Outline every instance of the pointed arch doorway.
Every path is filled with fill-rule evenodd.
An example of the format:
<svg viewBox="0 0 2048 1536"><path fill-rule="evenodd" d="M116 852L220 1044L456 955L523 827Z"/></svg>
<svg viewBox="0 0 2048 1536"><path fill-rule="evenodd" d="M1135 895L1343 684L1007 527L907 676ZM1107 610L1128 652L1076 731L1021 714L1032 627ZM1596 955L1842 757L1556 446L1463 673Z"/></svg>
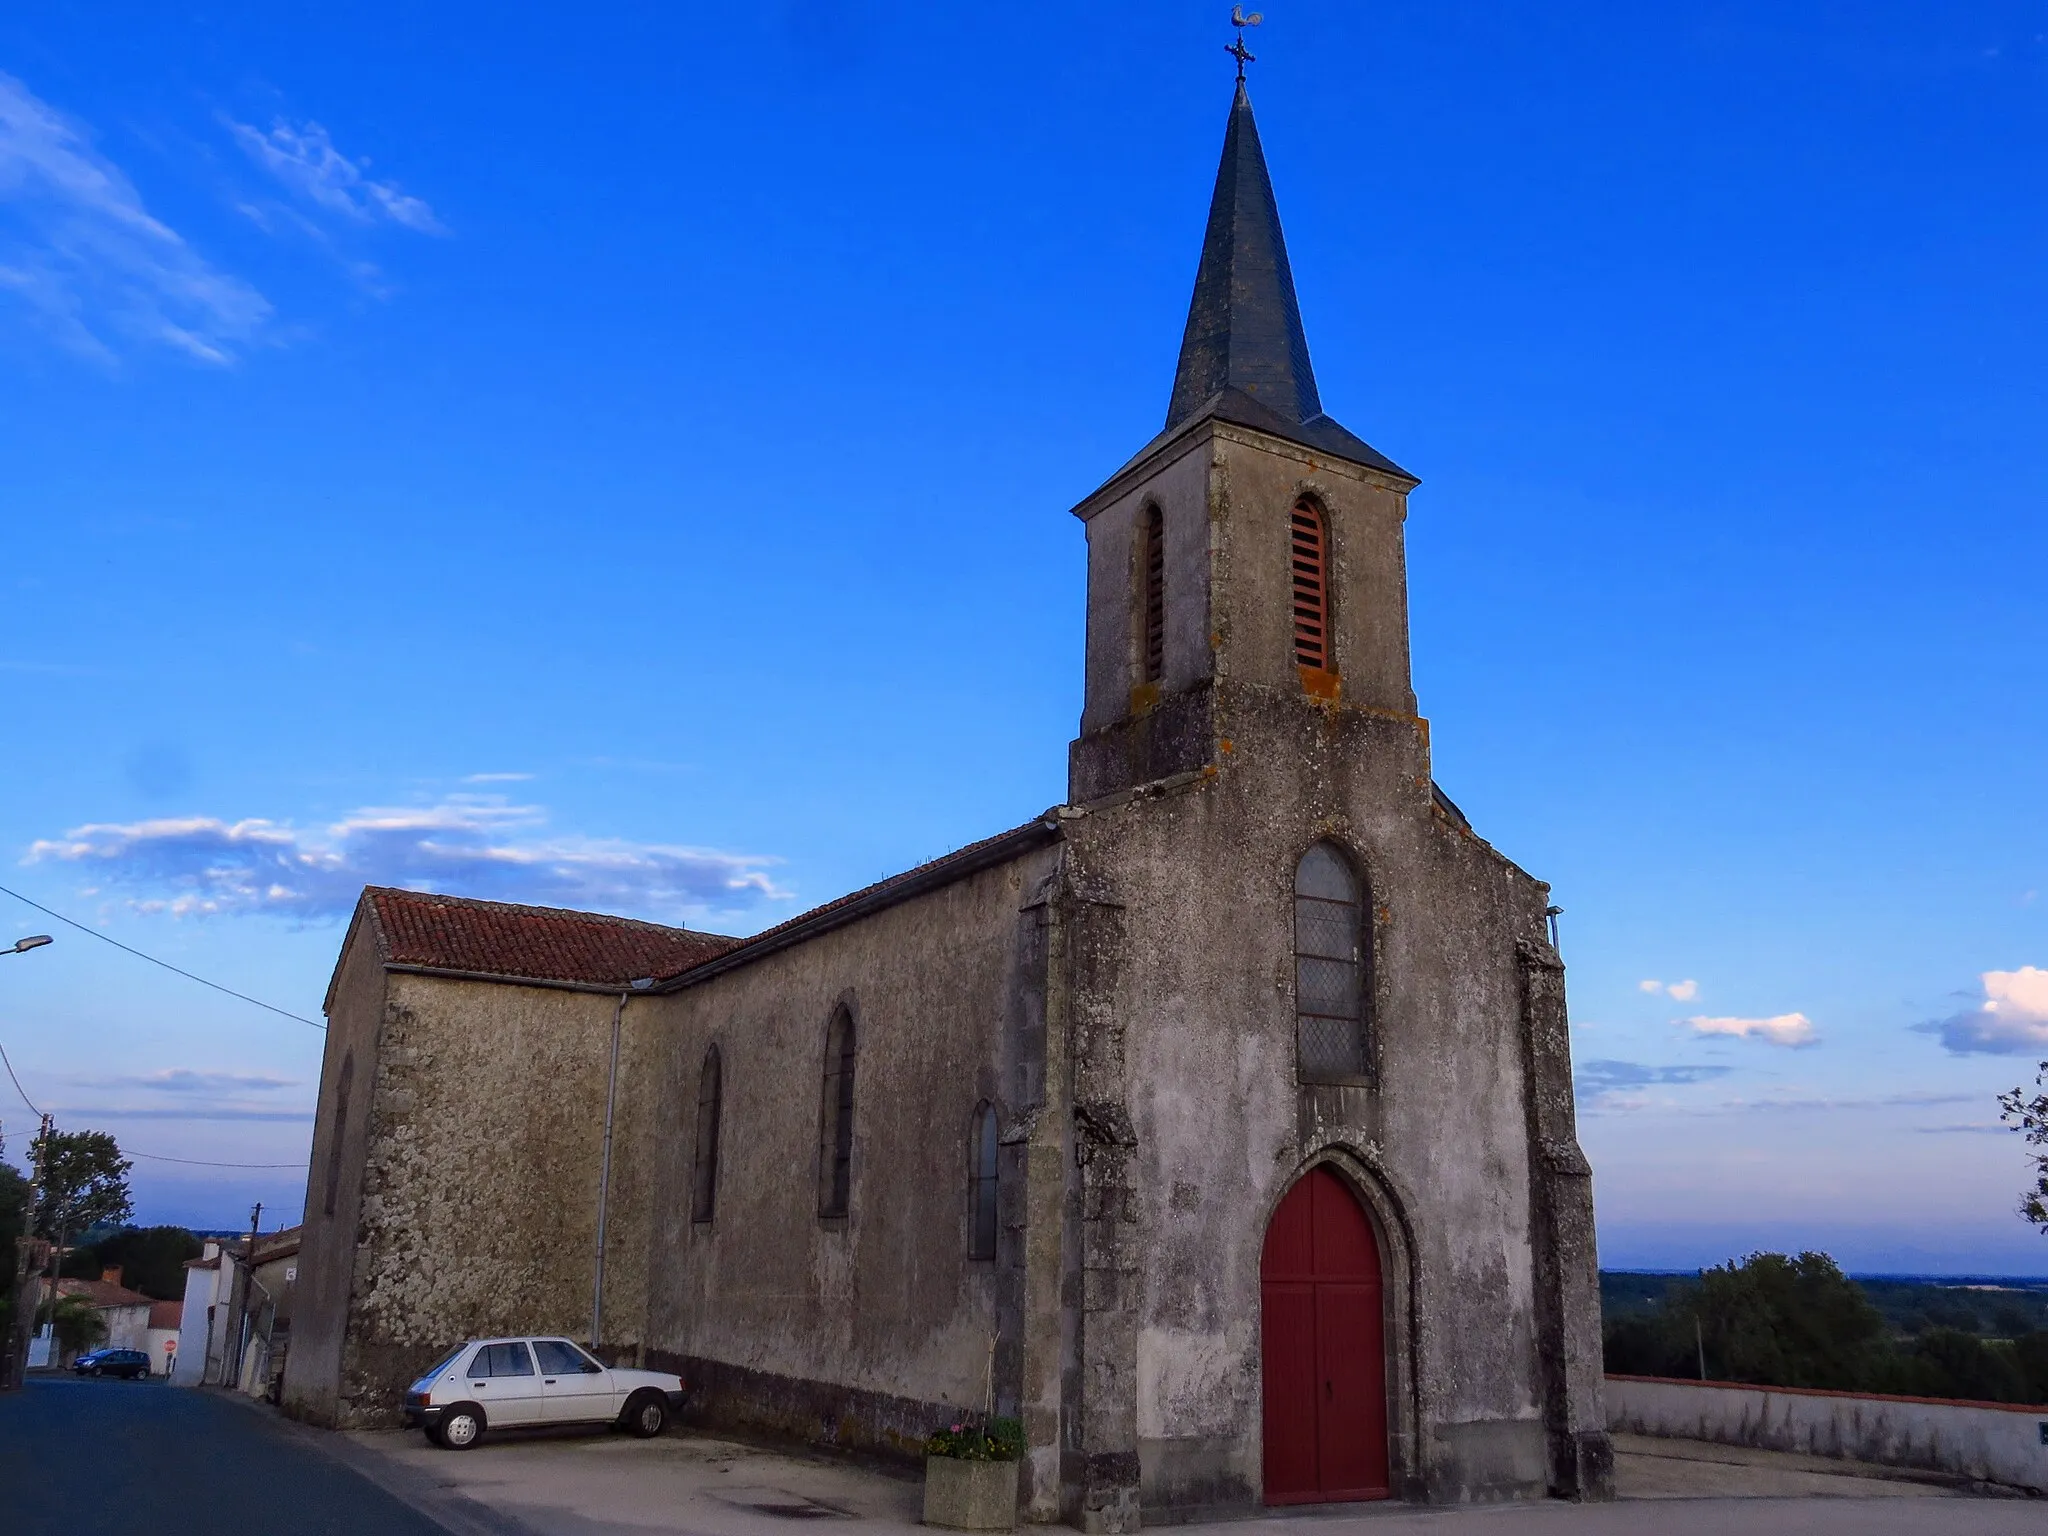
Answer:
<svg viewBox="0 0 2048 1536"><path fill-rule="evenodd" d="M1328 1166L1317 1166L1296 1183L1273 1214L1265 1239L1261 1259L1265 1502L1269 1505L1365 1500L1388 1497L1389 1475L1382 1278L1379 1248L1360 1201Z"/></svg>

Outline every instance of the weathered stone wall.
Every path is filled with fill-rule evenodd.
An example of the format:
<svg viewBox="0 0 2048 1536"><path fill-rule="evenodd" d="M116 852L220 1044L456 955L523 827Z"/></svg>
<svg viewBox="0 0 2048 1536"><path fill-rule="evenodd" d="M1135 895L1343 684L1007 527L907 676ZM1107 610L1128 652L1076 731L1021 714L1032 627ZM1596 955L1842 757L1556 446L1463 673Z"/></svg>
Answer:
<svg viewBox="0 0 2048 1536"><path fill-rule="evenodd" d="M1139 518L1147 503L1160 506L1164 541L1164 676L1156 692L1169 696L1207 679L1212 668L1208 618L1209 541L1206 456L1197 441L1150 476L1111 511L1088 524L1088 592L1083 734L1122 718L1131 711L1133 689L1141 680L1139 645Z"/></svg>
<svg viewBox="0 0 2048 1536"><path fill-rule="evenodd" d="M1135 714L1075 743L1075 799L1097 798L1067 825L1071 861L1121 914L1110 998L1074 1005L1075 1102L1085 1059L1105 1067L1097 1093L1128 1108L1131 1143L1114 1196L1089 1194L1084 1226L1124 1201L1132 1219L1081 1234L1089 1281L1081 1334L1110 1339L1127 1318L1136 1331L1128 1392L1147 1522L1249 1507L1262 1498L1259 1258L1267 1217L1308 1165L1331 1158L1369 1209L1386 1255L1390 1451L1396 1495L1444 1500L1601 1491L1603 1471L1589 1185L1571 1121L1561 979L1543 933L1547 890L1434 807L1426 733L1409 692L1401 483L1229 427L1160 472L1177 483L1192 460L1206 465L1210 571L1205 600L1217 681L1181 711L1202 749L1161 784L1109 794L1166 766L1147 746L1148 714L1178 707L1133 696ZM1291 884L1299 855L1325 837L1344 848L1370 888L1374 1032L1370 1072L1350 1084L1296 1083ZM1292 664L1287 514L1305 493L1328 514L1341 701L1310 697ZM1081 510L1106 550L1155 489L1143 478L1111 487ZM1111 696L1113 652L1091 646L1090 695ZM1086 1431L1098 1457L1117 1449L1107 1398ZM1091 579L1117 578L1116 561L1091 559ZM1100 1528L1120 1529L1105 1490ZM1116 1391L1108 1369L1084 1380ZM1092 593L1091 616L1118 604Z"/></svg>
<svg viewBox="0 0 2048 1536"><path fill-rule="evenodd" d="M1021 1313L1026 1304L1023 1182L1046 1088L1042 916L1033 896L1058 854L1043 847L645 1004L659 1019L660 1053L650 1061L663 1106L648 1125L652 1199L648 1327L649 1359L672 1363L692 1382L694 1412L706 1420L909 1454L946 1415L982 1404L992 1372L997 1407L1016 1413L1024 1368ZM845 1218L820 1217L818 1161L827 1025L839 1006L850 1010L857 1032L851 1201ZM979 1101L994 1102L1003 1134L1001 1230L994 1262L968 1259L969 1131ZM722 1100L715 1219L693 1222L691 1196L699 1079L707 1048L716 1043L722 1062Z"/></svg>
<svg viewBox="0 0 2048 1536"><path fill-rule="evenodd" d="M304 1215L291 1347L287 1360L282 1400L286 1412L325 1425L337 1421L340 1364L347 1325L360 1214L364 1157L370 1139L371 1107L377 1082L378 1048L384 1011L386 978L370 938L358 924L350 930L331 991ZM338 1089L344 1062L353 1058L348 1122L337 1142ZM330 1212L325 1201L331 1174L336 1199Z"/></svg>
<svg viewBox="0 0 2048 1536"><path fill-rule="evenodd" d="M404 1385L449 1345L484 1334L551 1332L587 1339L592 1312L596 1223L615 993L394 973L390 974L353 1257L348 1325L339 1358L331 1420L348 1426L394 1423ZM640 1345L645 1305L647 1184L644 1126L656 1091L649 1001L635 998L623 1013L607 1246L603 1346L607 1354L631 1356Z"/></svg>

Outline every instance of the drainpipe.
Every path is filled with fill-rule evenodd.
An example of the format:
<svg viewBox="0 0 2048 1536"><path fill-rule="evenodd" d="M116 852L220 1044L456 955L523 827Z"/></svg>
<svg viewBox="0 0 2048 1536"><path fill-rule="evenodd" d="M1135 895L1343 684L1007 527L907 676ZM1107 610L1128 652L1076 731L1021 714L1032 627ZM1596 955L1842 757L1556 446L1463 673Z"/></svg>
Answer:
<svg viewBox="0 0 2048 1536"><path fill-rule="evenodd" d="M611 1025L608 1083L603 1130L600 1182L597 1205L593 1295L589 1343L594 1351L601 1340L610 1169L611 1165L623 1010L628 997L655 985L652 977L633 980L629 989L619 993Z"/></svg>

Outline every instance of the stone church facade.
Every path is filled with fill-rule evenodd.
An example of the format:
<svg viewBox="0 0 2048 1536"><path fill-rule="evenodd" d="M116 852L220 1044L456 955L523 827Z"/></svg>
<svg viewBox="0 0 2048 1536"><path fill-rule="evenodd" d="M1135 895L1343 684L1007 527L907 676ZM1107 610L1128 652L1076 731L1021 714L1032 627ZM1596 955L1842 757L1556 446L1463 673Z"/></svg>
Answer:
<svg viewBox="0 0 2048 1536"><path fill-rule="evenodd" d="M1415 479L1321 411L1256 124L1238 88L1165 430L1076 508L1089 545L1085 698L1067 802L1014 829L742 941L598 916L385 890L366 891L335 973L286 1404L320 1423L389 1423L405 1379L459 1337L559 1329L686 1376L697 1420L907 1453L935 1426L987 1405L1025 1424L1020 1514L1107 1532L1276 1504L1388 1497L1434 1502L1610 1492L1589 1170L1575 1139L1562 967L1545 931L1549 890L1482 841L1431 779L1428 732L1410 688L1403 523Z"/></svg>

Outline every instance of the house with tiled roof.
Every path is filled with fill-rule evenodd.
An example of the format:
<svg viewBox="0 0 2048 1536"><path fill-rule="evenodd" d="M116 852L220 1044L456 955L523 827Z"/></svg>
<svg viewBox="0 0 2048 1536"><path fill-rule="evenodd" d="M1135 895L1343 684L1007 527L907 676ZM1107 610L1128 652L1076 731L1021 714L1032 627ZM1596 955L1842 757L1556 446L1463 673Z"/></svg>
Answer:
<svg viewBox="0 0 2048 1536"><path fill-rule="evenodd" d="M54 1282L58 1296L84 1298L98 1313L106 1328L105 1336L97 1347L143 1350L148 1347L149 1320L153 1299L122 1284L123 1270L119 1265L104 1269L98 1279L65 1278ZM45 1280L41 1292L46 1301L50 1293L50 1282Z"/></svg>
<svg viewBox="0 0 2048 1536"><path fill-rule="evenodd" d="M1294 1504L1603 1497L1610 1492L1589 1169L1576 1141L1562 967L1548 930L1549 889L1491 847L1437 785L1410 674L1405 526L1418 480L1323 409L1249 95L1233 97L1163 429L1074 506L1087 546L1081 711L1064 802L991 837L742 940L617 917L383 888L364 891L334 969L284 1401L289 1413L344 1427L396 1423L405 1385L451 1344L487 1334L560 1333L685 1378L696 1421L915 1458L930 1430L985 1410L1020 1420L1019 1517L1110 1533Z"/></svg>

